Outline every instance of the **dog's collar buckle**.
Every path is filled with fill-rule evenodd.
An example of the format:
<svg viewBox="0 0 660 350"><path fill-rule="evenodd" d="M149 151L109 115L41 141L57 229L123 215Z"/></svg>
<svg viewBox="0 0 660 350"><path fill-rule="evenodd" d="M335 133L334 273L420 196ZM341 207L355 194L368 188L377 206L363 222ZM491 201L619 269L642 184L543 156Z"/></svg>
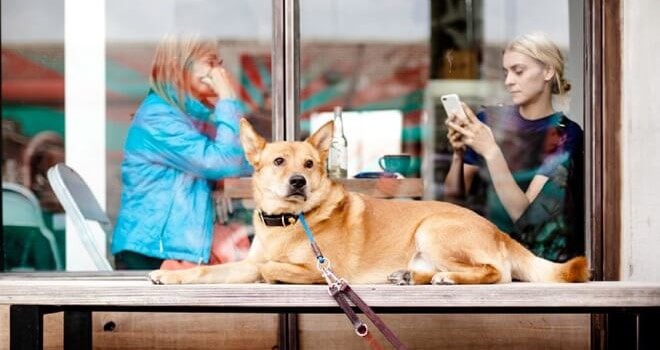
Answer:
<svg viewBox="0 0 660 350"><path fill-rule="evenodd" d="M267 226L275 226L284 227L292 225L296 223L299 217L295 214L287 213L271 215L265 214L259 209L258 214L260 219L263 224Z"/></svg>

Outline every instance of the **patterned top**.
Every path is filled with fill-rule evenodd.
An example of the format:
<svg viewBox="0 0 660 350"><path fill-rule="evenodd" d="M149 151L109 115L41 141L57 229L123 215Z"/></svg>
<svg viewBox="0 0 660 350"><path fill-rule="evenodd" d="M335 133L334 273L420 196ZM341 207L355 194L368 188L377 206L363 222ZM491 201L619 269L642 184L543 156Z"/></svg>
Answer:
<svg viewBox="0 0 660 350"><path fill-rule="evenodd" d="M516 222L512 221L498 197L492 184L485 160L472 149L467 150L464 159L465 163L480 166L479 170L468 193L468 205L474 210L488 218L502 230L529 248L537 255L555 261L564 261L576 255L584 254L584 223L583 158L584 154L583 133L579 125L569 119L563 113L558 112L537 120L529 120L521 117L517 106L497 106L487 108L478 114L478 118L490 127L517 184L525 192L536 174L546 176L548 180L537 197Z"/></svg>

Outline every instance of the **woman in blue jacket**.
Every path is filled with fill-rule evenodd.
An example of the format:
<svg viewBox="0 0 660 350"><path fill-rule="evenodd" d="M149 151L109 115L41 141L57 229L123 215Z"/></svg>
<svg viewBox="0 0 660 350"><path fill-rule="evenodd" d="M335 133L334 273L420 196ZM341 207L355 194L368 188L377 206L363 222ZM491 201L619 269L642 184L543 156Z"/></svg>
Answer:
<svg viewBox="0 0 660 350"><path fill-rule="evenodd" d="M229 83L227 74L218 55L218 47L215 42L190 39L165 38L157 47L151 70L151 90L136 112L129 129L124 149L124 159L122 163L122 186L121 204L112 242L112 250L117 269L157 269L165 258L207 264L210 255L214 214L211 193L213 180L248 174L252 171L245 159L239 140L239 120L243 113L242 107Z"/></svg>

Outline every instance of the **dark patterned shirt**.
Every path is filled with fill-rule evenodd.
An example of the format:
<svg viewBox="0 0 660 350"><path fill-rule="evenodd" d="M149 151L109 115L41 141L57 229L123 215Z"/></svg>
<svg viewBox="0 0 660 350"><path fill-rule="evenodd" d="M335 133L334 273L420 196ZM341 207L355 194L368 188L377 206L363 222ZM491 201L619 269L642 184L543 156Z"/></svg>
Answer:
<svg viewBox="0 0 660 350"><path fill-rule="evenodd" d="M569 119L563 113L558 112L537 120L527 120L521 116L516 106L488 107L477 116L490 127L516 182L524 193L536 175L547 176L548 180L539 194L517 221L513 222L496 194L484 159L471 149L466 150L465 163L479 166L480 169L469 191L469 205L494 223L502 230L529 248L537 255L555 261L563 261L576 255L584 254L584 246L583 139L583 133L579 125Z"/></svg>

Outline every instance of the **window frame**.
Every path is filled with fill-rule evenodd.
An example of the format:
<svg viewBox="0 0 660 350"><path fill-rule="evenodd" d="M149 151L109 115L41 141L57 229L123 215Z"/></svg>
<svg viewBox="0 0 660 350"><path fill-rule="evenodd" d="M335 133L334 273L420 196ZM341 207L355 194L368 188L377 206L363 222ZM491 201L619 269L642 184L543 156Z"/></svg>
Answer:
<svg viewBox="0 0 660 350"><path fill-rule="evenodd" d="M585 165L586 213L588 239L593 280L620 280L621 237L622 163L622 146L619 139L622 119L621 115L622 41L621 1L616 0L586 0L585 5L585 19L584 23L585 35L585 128L586 134Z"/></svg>

